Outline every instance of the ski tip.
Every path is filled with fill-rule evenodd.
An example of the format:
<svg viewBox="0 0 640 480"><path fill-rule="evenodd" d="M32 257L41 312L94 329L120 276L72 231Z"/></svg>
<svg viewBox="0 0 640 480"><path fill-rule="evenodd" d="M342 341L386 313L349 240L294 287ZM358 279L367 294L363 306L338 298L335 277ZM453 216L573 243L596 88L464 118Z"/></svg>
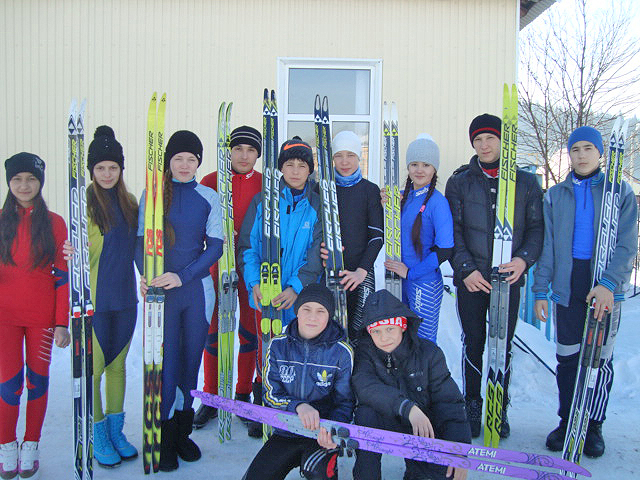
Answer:
<svg viewBox="0 0 640 480"><path fill-rule="evenodd" d="M166 101L166 93L167 92L163 93L160 101L162 102L160 103L165 103Z"/></svg>
<svg viewBox="0 0 640 480"><path fill-rule="evenodd" d="M316 94L314 102L314 109L316 110L320 110L321 106L321 99L319 94Z"/></svg>
<svg viewBox="0 0 640 480"><path fill-rule="evenodd" d="M156 102L157 100L157 92L155 91L152 93L151 102Z"/></svg>
<svg viewBox="0 0 640 480"><path fill-rule="evenodd" d="M271 101L274 105L276 101L276 95L275 90L272 89L271 92Z"/></svg>
<svg viewBox="0 0 640 480"><path fill-rule="evenodd" d="M327 113L328 115L328 97L326 96L324 96L322 100L322 111Z"/></svg>
<svg viewBox="0 0 640 480"><path fill-rule="evenodd" d="M269 96L269 92L268 88L264 88L263 96L264 100L268 100Z"/></svg>

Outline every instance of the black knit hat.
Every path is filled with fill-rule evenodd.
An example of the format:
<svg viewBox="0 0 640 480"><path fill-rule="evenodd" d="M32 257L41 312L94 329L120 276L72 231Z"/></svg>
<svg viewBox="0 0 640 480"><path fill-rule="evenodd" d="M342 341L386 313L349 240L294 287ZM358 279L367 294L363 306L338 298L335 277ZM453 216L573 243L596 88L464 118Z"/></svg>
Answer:
<svg viewBox="0 0 640 480"><path fill-rule="evenodd" d="M106 125L98 127L94 134L94 138L89 147L87 157L87 167L93 180L93 170L96 165L103 161L112 161L118 164L123 171L124 169L124 159L122 146L116 139L113 129Z"/></svg>
<svg viewBox="0 0 640 480"><path fill-rule="evenodd" d="M291 139L286 141L282 144L278 158L278 169L281 170L284 163L290 159L300 159L309 165L309 174L313 173L314 169L314 166L312 150L309 144L305 142L298 136L295 136Z"/></svg>
<svg viewBox="0 0 640 480"><path fill-rule="evenodd" d="M297 315L299 308L304 304L310 302L316 302L324 306L327 310L329 314L329 319L333 318L335 305L333 295L325 285L317 283L311 284L304 287L298 296L294 304L294 313Z"/></svg>
<svg viewBox="0 0 640 480"><path fill-rule="evenodd" d="M175 155L182 152L188 152L193 154L198 160L198 166L200 166L202 162L202 158L203 146L200 140L195 133L185 130L175 131L168 141L165 149L164 166L164 171L169 170L170 159Z"/></svg>
<svg viewBox="0 0 640 480"><path fill-rule="evenodd" d="M28 172L34 175L40 182L40 189L44 185L45 173L45 165L44 161L34 154L25 152L21 152L14 155L5 161L6 179L8 186L12 177L23 172Z"/></svg>
<svg viewBox="0 0 640 480"><path fill-rule="evenodd" d="M473 146L473 142L476 136L483 133L489 133L501 138L501 126L502 122L499 117L485 113L474 118L471 123L469 129L469 135L472 146Z"/></svg>
<svg viewBox="0 0 640 480"><path fill-rule="evenodd" d="M233 130L230 135L230 149L237 145L242 144L250 145L256 149L258 153L258 157L260 157L262 149L262 136L259 131L252 127L244 125Z"/></svg>

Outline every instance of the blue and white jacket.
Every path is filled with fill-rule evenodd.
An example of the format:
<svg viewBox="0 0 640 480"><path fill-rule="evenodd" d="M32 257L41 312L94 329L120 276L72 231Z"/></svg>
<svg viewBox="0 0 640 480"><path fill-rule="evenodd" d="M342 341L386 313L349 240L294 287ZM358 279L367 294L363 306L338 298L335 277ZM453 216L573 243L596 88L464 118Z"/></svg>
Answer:
<svg viewBox="0 0 640 480"><path fill-rule="evenodd" d="M283 334L272 339L266 354L263 394L265 405L295 413L298 405L306 402L317 410L321 418L350 423L355 403L350 383L353 366L353 351L346 341L344 331L337 322L330 320L325 330L313 339L306 340L299 336L298 321L294 319ZM284 435L292 435L285 432L279 432Z"/></svg>
<svg viewBox="0 0 640 480"><path fill-rule="evenodd" d="M568 306L571 292L571 277L575 237L574 232L576 209L576 197L573 172L569 174L564 181L550 188L545 195L543 204L544 222L544 241L542 253L538 260L533 289L536 299L546 299L550 282L552 290L551 300L563 306ZM629 185L623 180L620 193L620 207L616 247L611 259L599 282L614 293L616 302L622 300L632 271L633 261L637 251L637 205L634 193ZM593 201L593 232L594 252L600 220L600 207L602 200L604 181L604 173L600 172L594 176L581 182L589 182ZM592 268L595 257L592 255ZM582 195L583 199L589 197Z"/></svg>
<svg viewBox="0 0 640 480"><path fill-rule="evenodd" d="M322 240L322 229L320 219L320 199L317 193L313 192L313 186L308 182L300 198L295 202L290 188L281 180L279 205L280 215L280 247L281 285L283 290L290 286L297 294L308 284L317 282L324 271L320 256L320 244ZM253 286L260 283L260 266L263 260L262 255L263 226L262 215L262 200L260 192L254 196L245 216L238 240L238 265L243 276L249 295L250 306L255 309L252 292ZM283 325L287 325L295 316L292 307L284 311Z"/></svg>
<svg viewBox="0 0 640 480"><path fill-rule="evenodd" d="M437 254L431 247L452 248L454 244L452 215L447 200L439 191L435 190L425 206L424 210L420 212L424 199L429 189L429 185L417 190L411 190L401 212L401 233L402 261L408 268L407 280L430 282L441 276ZM422 226L420 234L422 245L422 257L416 252L411 239L411 233L414 222L418 214L422 214Z"/></svg>

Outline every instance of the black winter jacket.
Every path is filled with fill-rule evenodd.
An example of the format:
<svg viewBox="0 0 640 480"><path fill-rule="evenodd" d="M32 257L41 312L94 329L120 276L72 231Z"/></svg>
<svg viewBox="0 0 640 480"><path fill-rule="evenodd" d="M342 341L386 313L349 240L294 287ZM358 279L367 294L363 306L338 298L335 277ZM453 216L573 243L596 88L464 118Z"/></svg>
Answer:
<svg viewBox="0 0 640 480"><path fill-rule="evenodd" d="M454 253L450 260L454 273L454 284L459 287L464 285L462 280L475 270L480 271L486 281L490 281L495 220L495 200L491 194L491 186L497 190L498 180L487 177L479 165L476 154L468 164L457 169L448 180L445 193L452 212L454 227ZM542 191L534 175L519 169L516 174L516 191L514 221L514 229L511 258L520 256L526 263L528 268L534 264L541 253L544 234L544 224L542 206ZM523 285L524 280L523 274L515 286Z"/></svg>
<svg viewBox="0 0 640 480"><path fill-rule="evenodd" d="M445 358L441 349L429 340L418 338L417 332L420 319L416 314L385 290L381 290L370 295L366 302L364 312L364 326L385 318L403 316L408 319L408 328L400 345L390 354L377 348L364 327L361 333L361 339L357 346L352 384L358 403L366 405L383 415L395 416L404 423L408 423L409 413L413 405L417 405L428 417L434 427L436 438L460 442L471 442L471 435L465 412L463 398L447 367Z"/></svg>

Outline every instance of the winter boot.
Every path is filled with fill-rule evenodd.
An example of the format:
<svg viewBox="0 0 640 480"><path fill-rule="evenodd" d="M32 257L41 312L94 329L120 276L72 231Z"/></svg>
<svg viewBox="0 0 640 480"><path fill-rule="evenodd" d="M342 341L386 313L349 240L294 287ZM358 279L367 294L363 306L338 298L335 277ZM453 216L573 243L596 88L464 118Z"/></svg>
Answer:
<svg viewBox="0 0 640 480"><path fill-rule="evenodd" d="M218 413L216 408L206 405L202 403L195 414L193 424L193 429L198 429L202 428L212 419L217 417Z"/></svg>
<svg viewBox="0 0 640 480"><path fill-rule="evenodd" d="M471 431L472 438L476 438L480 436L481 429L482 413L482 405L483 403L482 398L466 398L465 401L466 412L470 427Z"/></svg>
<svg viewBox="0 0 640 480"><path fill-rule="evenodd" d="M161 437L159 471L169 472L177 469L179 465L178 463L176 447L177 431L177 423L175 417L161 422Z"/></svg>
<svg viewBox="0 0 640 480"><path fill-rule="evenodd" d="M99 465L106 468L114 468L120 466L121 462L121 458L117 451L115 450L110 438L107 426L107 418L94 423L94 456Z"/></svg>
<svg viewBox="0 0 640 480"><path fill-rule="evenodd" d="M546 442L546 446L550 451L557 452L562 451L564 447L564 443L568 424L567 420L561 419L559 424L557 428L552 431L547 437Z"/></svg>
<svg viewBox="0 0 640 480"><path fill-rule="evenodd" d="M252 403L251 402L250 394L244 394L236 393L235 398L236 401L240 401L248 403ZM242 422L246 427L249 423L249 419L242 417L238 416L238 417Z"/></svg>
<svg viewBox="0 0 640 480"><path fill-rule="evenodd" d="M263 428L261 423L252 420L248 420L248 436L255 438L262 438L263 434ZM253 391L253 403L257 405L262 405L262 383L254 382L252 387Z"/></svg>
<svg viewBox="0 0 640 480"><path fill-rule="evenodd" d="M322 448L318 448L320 449L308 451L303 454L300 469L300 476L308 480L330 480L338 478L338 464L339 448L329 450Z"/></svg>
<svg viewBox="0 0 640 480"><path fill-rule="evenodd" d="M194 462L201 458L201 451L194 441L189 438L189 436L192 432L193 428L194 410L190 409L181 411L177 410L173 413L177 423L176 450L181 459L188 462Z"/></svg>
<svg viewBox="0 0 640 480"><path fill-rule="evenodd" d="M108 430L108 435L111 440L111 442L122 460L132 460L138 456L138 451L127 439L122 430L124 425L125 413L121 411L120 413L110 414L106 415Z"/></svg>
<svg viewBox="0 0 640 480"><path fill-rule="evenodd" d="M508 399L504 404L502 412L502 416L501 427L499 434L501 439L507 439L510 435L510 427L507 412L509 401Z"/></svg>
<svg viewBox="0 0 640 480"><path fill-rule="evenodd" d="M602 456L605 450L605 444L602 432L602 422L598 421L590 420L587 430L585 441L583 448L583 452L587 457L596 458Z"/></svg>
<svg viewBox="0 0 640 480"><path fill-rule="evenodd" d="M20 478L23 479L27 478L33 480L37 480L39 477L39 459L38 442L32 441L23 441L20 448L19 458L18 473Z"/></svg>
<svg viewBox="0 0 640 480"><path fill-rule="evenodd" d="M16 440L5 444L0 444L0 478L6 480L15 478L18 473L18 445Z"/></svg>

